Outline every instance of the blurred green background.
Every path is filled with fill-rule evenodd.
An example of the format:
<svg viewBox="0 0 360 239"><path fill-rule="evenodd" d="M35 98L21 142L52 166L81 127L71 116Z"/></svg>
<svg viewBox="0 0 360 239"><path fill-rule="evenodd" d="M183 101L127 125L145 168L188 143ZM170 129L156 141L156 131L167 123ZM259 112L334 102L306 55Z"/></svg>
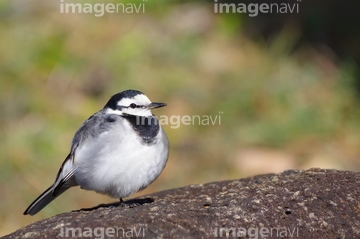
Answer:
<svg viewBox="0 0 360 239"><path fill-rule="evenodd" d="M92 114L102 108L112 94L128 89L141 89L151 100L166 102L169 106L155 111L156 115L198 115L221 116L221 125L183 125L176 129L168 125L163 125L171 142L171 150L168 164L158 180L140 194L144 194L187 185L229 179L235 179L262 173L279 172L288 169L305 169L316 167L359 171L360 144L359 59L359 29L343 5L343 12L330 12L338 6L335 1L300 3L300 14L263 14L253 18L240 14L214 14L212 1L183 2L177 1L127 1L128 3L145 4L145 14L106 14L102 17L96 17L92 14L60 14L58 1L0 1L0 134L0 189L1 193L0 216L0 236L9 233L34 221L61 213L117 200L75 188L69 190L34 217L21 215L27 206L54 181L57 171L68 153L72 137L81 124Z"/></svg>

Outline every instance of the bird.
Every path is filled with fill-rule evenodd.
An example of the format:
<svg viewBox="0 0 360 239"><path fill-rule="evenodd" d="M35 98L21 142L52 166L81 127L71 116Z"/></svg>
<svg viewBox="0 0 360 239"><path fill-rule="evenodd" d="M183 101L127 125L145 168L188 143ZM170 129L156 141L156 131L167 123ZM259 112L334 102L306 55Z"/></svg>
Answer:
<svg viewBox="0 0 360 239"><path fill-rule="evenodd" d="M147 96L138 90L126 90L112 96L103 108L88 118L74 135L69 153L58 171L55 182L36 199L30 205L25 211L23 215L32 215L36 214L56 198L70 188L76 186L86 190L90 190L116 198L120 198L120 203L125 203L122 199L144 189L157 179L165 167L169 156L169 140L157 117L152 113L152 109L164 107L166 103L151 102Z"/></svg>

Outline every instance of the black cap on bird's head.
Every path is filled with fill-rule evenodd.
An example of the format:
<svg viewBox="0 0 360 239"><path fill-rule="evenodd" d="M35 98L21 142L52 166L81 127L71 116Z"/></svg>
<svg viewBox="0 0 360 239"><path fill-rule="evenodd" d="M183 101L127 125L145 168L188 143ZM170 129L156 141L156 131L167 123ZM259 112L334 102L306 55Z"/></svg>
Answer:
<svg viewBox="0 0 360 239"><path fill-rule="evenodd" d="M116 94L111 97L105 106L105 108L107 107L115 110L117 108L118 102L125 98L129 98L129 99L133 98L137 95L144 95L143 93L137 90L127 90Z"/></svg>

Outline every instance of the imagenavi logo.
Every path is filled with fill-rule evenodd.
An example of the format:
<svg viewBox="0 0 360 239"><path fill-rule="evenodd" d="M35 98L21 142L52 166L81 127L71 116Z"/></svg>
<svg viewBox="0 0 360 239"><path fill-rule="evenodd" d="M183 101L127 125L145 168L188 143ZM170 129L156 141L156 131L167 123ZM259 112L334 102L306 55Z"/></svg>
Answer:
<svg viewBox="0 0 360 239"><path fill-rule="evenodd" d="M128 2L124 3L100 2L93 2L95 1L78 3L62 0L60 0L60 13L92 14L97 17L101 17L105 15L105 13L110 14L134 14L145 13L145 7L148 0L136 1L136 3Z"/></svg>
<svg viewBox="0 0 360 239"><path fill-rule="evenodd" d="M221 0L214 0L214 13L233 13L246 14L251 17L255 17L262 13L263 14L278 14L295 13L299 13L300 8L298 3L301 3L301 0L283 0L288 2L278 3L271 3L271 1L264 3L243 3L239 2L235 3L227 3Z"/></svg>

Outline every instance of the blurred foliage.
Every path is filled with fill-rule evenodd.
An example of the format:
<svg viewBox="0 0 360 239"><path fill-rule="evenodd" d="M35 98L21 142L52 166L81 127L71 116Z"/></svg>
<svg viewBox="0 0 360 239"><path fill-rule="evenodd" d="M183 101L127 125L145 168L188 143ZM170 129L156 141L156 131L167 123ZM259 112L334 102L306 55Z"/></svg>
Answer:
<svg viewBox="0 0 360 239"><path fill-rule="evenodd" d="M112 94L131 88L143 91L151 100L168 102L168 107L155 111L156 115L207 115L221 117L221 125L183 125L176 129L168 125L164 126L171 142L171 151L168 165L159 179L143 193L147 193L190 184L236 178L258 173L257 168L266 165L264 172L277 172L290 168L327 167L342 169L359 170L360 142L360 109L356 91L353 86L356 65L350 61L340 61L325 44L319 48L307 44L293 51L299 37L295 28L285 28L270 39L255 42L246 37L242 30L246 21L232 15L213 14L212 5L203 2L178 4L173 2L147 3L147 11L143 14L105 14L102 18L89 14L60 14L57 1L40 2L1 1L0 6L0 50L2 54L0 61L0 131L2 136L0 140L0 184L3 202L0 206L0 234L6 234L33 221L62 212L115 201L106 197L78 189L71 189L34 217L26 217L21 214L29 204L52 183L59 167L68 153L73 134L90 115L102 108ZM261 157L254 170L247 163L258 158L246 156L250 149ZM283 157L271 158L274 153ZM328 55L322 53L326 47Z"/></svg>

